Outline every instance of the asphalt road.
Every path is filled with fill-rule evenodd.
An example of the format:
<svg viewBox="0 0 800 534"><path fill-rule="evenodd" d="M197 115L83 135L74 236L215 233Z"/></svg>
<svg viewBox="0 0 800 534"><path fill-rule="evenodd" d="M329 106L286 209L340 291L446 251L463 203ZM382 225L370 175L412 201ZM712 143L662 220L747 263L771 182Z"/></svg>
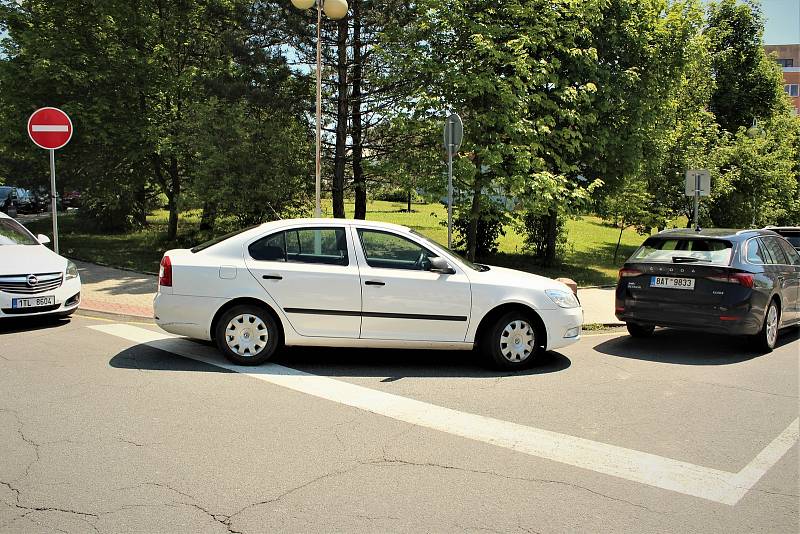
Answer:
<svg viewBox="0 0 800 534"><path fill-rule="evenodd" d="M576 345L552 354L539 366L517 376L488 371L469 353L314 349L288 350L274 364L253 369L228 366L209 345L169 338L153 326L79 316L56 323L11 322L0 327L0 532L475 532L800 532L800 461L797 442L799 345L797 328L783 335L775 352L764 356L749 352L738 339L660 330L651 340L632 340L622 333L587 336Z"/></svg>

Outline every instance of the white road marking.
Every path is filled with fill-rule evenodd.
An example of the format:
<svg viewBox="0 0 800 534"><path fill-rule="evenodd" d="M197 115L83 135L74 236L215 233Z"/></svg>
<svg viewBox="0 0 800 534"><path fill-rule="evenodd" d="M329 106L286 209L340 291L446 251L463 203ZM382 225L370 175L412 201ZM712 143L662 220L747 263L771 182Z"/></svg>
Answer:
<svg viewBox="0 0 800 534"><path fill-rule="evenodd" d="M88 326L88 328L242 374L296 391L416 425L624 479L732 506L736 504L797 441L800 433L800 420L796 419L772 442L739 472L734 473L701 466L644 452L483 416L471 414L274 364L252 367L239 366L228 362L212 347L201 345L180 337L124 324Z"/></svg>
<svg viewBox="0 0 800 534"><path fill-rule="evenodd" d="M68 132L68 125L46 125L36 124L31 126L32 132Z"/></svg>

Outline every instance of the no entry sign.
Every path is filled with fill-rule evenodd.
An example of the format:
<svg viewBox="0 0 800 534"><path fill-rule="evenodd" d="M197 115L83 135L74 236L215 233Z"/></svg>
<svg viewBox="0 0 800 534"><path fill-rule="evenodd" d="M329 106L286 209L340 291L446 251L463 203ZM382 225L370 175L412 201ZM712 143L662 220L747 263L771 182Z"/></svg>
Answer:
<svg viewBox="0 0 800 534"><path fill-rule="evenodd" d="M49 107L45 107L37 110L31 115L28 121L28 132L31 139L36 145L44 149L48 149L53 150L61 148L68 143L72 136L73 130L71 121L67 114L57 108Z"/></svg>

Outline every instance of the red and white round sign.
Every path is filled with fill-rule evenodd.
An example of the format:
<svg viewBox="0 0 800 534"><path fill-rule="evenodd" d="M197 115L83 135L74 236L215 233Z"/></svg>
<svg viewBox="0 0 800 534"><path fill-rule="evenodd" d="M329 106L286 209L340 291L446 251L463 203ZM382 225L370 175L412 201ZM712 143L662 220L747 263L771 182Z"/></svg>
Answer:
<svg viewBox="0 0 800 534"><path fill-rule="evenodd" d="M36 145L44 149L59 149L68 143L72 136L73 130L71 121L67 114L59 109L51 107L45 107L37 110L31 115L28 121L28 132L31 139Z"/></svg>

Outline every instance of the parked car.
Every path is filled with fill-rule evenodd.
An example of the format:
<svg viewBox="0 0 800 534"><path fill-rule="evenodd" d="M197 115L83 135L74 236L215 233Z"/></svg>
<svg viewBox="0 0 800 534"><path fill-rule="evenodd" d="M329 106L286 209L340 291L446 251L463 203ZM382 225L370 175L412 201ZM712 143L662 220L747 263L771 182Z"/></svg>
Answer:
<svg viewBox="0 0 800 534"><path fill-rule="evenodd" d="M23 188L16 188L17 200L17 209L18 213L31 214L39 212L37 203L31 191Z"/></svg>
<svg viewBox="0 0 800 534"><path fill-rule="evenodd" d="M771 226L766 228L777 233L787 239L790 243L796 250L800 251L800 226L787 226L781 227Z"/></svg>
<svg viewBox="0 0 800 534"><path fill-rule="evenodd" d="M682 229L663 231L649 238L637 249L620 270L616 293L615 315L626 323L629 333L634 337L652 336L656 325L681 329L749 336L759 349L770 351L775 346L779 328L800 324L800 254L782 237L770 230L744 230L708 229L700 231Z"/></svg>
<svg viewBox="0 0 800 534"><path fill-rule="evenodd" d="M81 203L81 193L78 191L66 191L63 196L63 203L64 207L69 208L76 208L80 207Z"/></svg>
<svg viewBox="0 0 800 534"><path fill-rule="evenodd" d="M386 223L329 219L279 220L219 238L192 249L168 250L162 258L154 310L156 323L166 331L204 340L214 340L227 359L239 364L258 364L269 359L281 345L393 348L470 349L477 346L498 368L520 369L537 360L544 351L567 346L581 338L582 310L576 297L565 284L543 277L503 268L473 264L411 229Z"/></svg>
<svg viewBox="0 0 800 534"><path fill-rule="evenodd" d="M17 193L15 187L7 186L0 186L0 212L16 216L17 210Z"/></svg>
<svg viewBox="0 0 800 534"><path fill-rule="evenodd" d="M80 301L81 281L77 268L74 263L56 254L44 245L50 242L48 237L40 234L36 237L14 219L0 212L0 318L47 315L68 316L76 310Z"/></svg>

